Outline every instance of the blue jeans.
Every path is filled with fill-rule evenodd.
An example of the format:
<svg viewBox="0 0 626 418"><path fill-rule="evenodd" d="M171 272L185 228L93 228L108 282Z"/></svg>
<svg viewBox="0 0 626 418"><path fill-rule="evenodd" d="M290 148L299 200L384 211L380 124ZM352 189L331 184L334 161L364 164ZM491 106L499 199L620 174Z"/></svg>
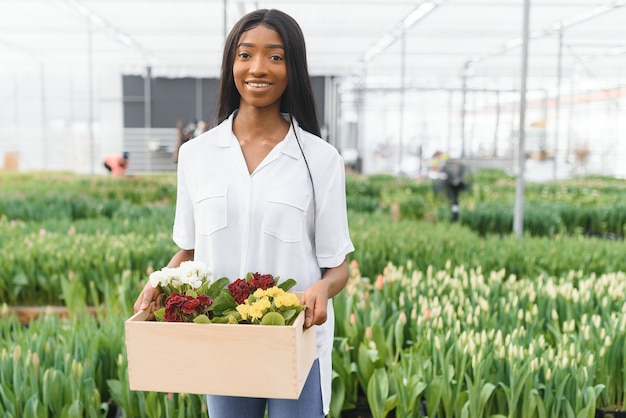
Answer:
<svg viewBox="0 0 626 418"><path fill-rule="evenodd" d="M269 418L324 418L320 381L319 362L316 358L313 364L302 391L299 399L272 399L226 396L207 395L207 402L209 418L263 418L267 409Z"/></svg>

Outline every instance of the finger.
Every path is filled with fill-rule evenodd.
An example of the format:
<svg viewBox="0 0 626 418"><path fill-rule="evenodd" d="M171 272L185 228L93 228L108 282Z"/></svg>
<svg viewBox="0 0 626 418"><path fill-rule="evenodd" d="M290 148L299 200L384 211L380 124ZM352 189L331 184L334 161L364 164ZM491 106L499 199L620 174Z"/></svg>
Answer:
<svg viewBox="0 0 626 418"><path fill-rule="evenodd" d="M315 299L311 300L308 305L304 305L306 306L305 313L305 319L304 324L305 328L308 328L312 326L314 322L315 310Z"/></svg>
<svg viewBox="0 0 626 418"><path fill-rule="evenodd" d="M134 312L136 313L141 310L141 305L143 296L144 295L140 294L133 306Z"/></svg>
<svg viewBox="0 0 626 418"><path fill-rule="evenodd" d="M145 295L143 295L142 300L140 307L141 310L143 310L147 309L150 303L150 298Z"/></svg>

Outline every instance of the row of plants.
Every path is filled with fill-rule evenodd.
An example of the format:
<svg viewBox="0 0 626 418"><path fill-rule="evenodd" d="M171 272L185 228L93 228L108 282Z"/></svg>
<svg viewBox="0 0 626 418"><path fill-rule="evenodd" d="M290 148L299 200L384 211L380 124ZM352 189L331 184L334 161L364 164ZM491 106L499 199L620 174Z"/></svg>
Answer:
<svg viewBox="0 0 626 418"><path fill-rule="evenodd" d="M626 225L626 180L593 177L546 183L530 183L525 186L524 229L532 236L590 235L608 238L623 238ZM428 179L399 179L385 174L367 177L349 176L347 181L348 207L357 212L369 213L378 212L389 214L394 207L402 219L421 219L433 221L446 222L450 219L450 209L444 193L436 193L434 183ZM510 235L513 230L515 191L515 179L503 172L495 170L482 170L474 174L471 190L461 193L460 222L481 235L493 234Z"/></svg>
<svg viewBox="0 0 626 418"><path fill-rule="evenodd" d="M334 416L358 404L359 397L366 397L373 417L385 417L393 410L398 417L500 417L519 418L546 417L595 417L596 409L621 410L626 409L626 358L624 351L626 324L624 297L626 289L626 274L585 275L575 271L561 277L538 276L520 279L509 276L504 271L487 273L450 265L444 270L417 271L410 263L403 267L388 266L383 273L373 280L361 277L357 263L353 261L350 282L346 290L335 299L337 337L333 355L334 373L332 407Z"/></svg>
<svg viewBox="0 0 626 418"><path fill-rule="evenodd" d="M461 224L423 222L406 215L393 222L387 209L349 212L351 231L356 250L349 258L353 262L350 286L335 300L337 325L332 416L338 417L363 397L376 417L393 410L396 416L468 416L573 416L588 417L592 408L623 402L622 363L619 331L623 334L619 296L623 291L624 251L624 242L559 235L553 238L480 235ZM200 416L205 409L203 397L129 391L123 340L123 322L132 314L132 305L149 273L165 264L176 249L170 238L173 215L171 177L115 180L94 178L115 191L108 194L116 196L134 195L125 189L137 190L132 200L111 200L111 216L93 211L80 218L68 216L63 204L51 205L48 213L45 201L31 200L33 209L20 213L47 213L22 219L0 214L0 290L9 305L40 304L64 304L72 310L70 322L45 316L24 327L3 307L0 333L0 416L105 416L116 407L131 417ZM28 185L34 180L41 193L71 190L89 202L108 201L105 195L92 194L90 180L64 175L48 183L36 175L8 184L0 181L15 202L29 194ZM386 177L371 180L385 195L423 196L424 208L434 207L437 198L425 189L409 193L385 187ZM497 356L500 338L512 347L527 347L522 362L510 363L515 353L506 350L504 359ZM591 331L604 328L615 349L603 348L598 341L590 343ZM576 352L557 379L557 368L553 367L547 380L547 365L564 364L563 353ZM75 371L81 370L80 388L72 387L72 363L65 363L65 358L76 359ZM83 313L86 304L102 309L95 318ZM51 378L63 394L51 391L40 382ZM514 399L523 399L523 414L513 415ZM588 365L591 352L595 363L601 357L613 367ZM36 357L38 377L24 377ZM109 340L111 351L98 347L93 340ZM520 379L528 381L524 386L510 389ZM27 391L17 390L24 385L37 389ZM523 372L530 368L534 371L527 377ZM141 196L144 181L147 195Z"/></svg>
<svg viewBox="0 0 626 418"><path fill-rule="evenodd" d="M626 324L623 296L626 289L626 274L587 275L573 271L562 277L541 276L517 279L503 271L487 273L449 264L444 270L417 271L411 263L399 268L390 264L373 281L362 276L357 262L352 260L350 284L334 301L336 312L336 333L333 367L332 417L340 417L364 399L373 417L386 417L392 412L398 417L593 417L597 408L625 408L626 358L624 351ZM4 307L0 324L0 415L10 417L102 417L117 409L128 417L169 417L200 416L206 412L203 396L129 391L122 322L130 315L136 280L128 276L106 296L106 309L93 316L84 312L84 290L79 284L67 294L72 313L69 320L44 315L23 326Z"/></svg>
<svg viewBox="0 0 626 418"><path fill-rule="evenodd" d="M79 220L83 219L129 217L141 218L147 205L171 206L175 199L175 174L169 174L137 177L125 177L121 179L99 176L79 176L66 173L54 173L45 177L36 173L4 174L0 181L3 198L0 202L0 217L28 222L55 219ZM545 183L529 183L525 187L524 230L533 236L592 235L613 238L623 238L626 222L626 180L592 177ZM362 176L352 174L347 176L347 203L350 210L360 213L379 213L407 220L427 220L433 222L447 222L450 218L449 205L443 193L436 193L433 180L427 179L410 179L384 175ZM481 235L493 234L508 235L512 233L515 195L515 178L501 171L487 169L474 173L471 191L461 193L460 222Z"/></svg>
<svg viewBox="0 0 626 418"><path fill-rule="evenodd" d="M566 203L531 202L524 205L523 223L525 232L533 236L546 236L550 237L562 235L585 235L613 239L623 239L626 225L626 202L607 205L574 206ZM483 236L490 234L509 235L513 229L514 215L514 205L505 203L482 202L473 207L460 211L459 222Z"/></svg>
<svg viewBox="0 0 626 418"><path fill-rule="evenodd" d="M79 307L72 307L73 313L69 320L61 320L55 316L42 316L33 320L25 327L17 321L17 317L4 312L0 326L0 416L14 418L38 418L59 417L63 418L130 417L189 417L206 415L206 407L202 398L194 395L131 391L129 387L124 340L124 316L120 313L110 309L94 318Z"/></svg>
<svg viewBox="0 0 626 418"><path fill-rule="evenodd" d="M128 270L138 277L146 277L152 271L166 265L176 248L171 237L172 208L158 206L146 211L146 217L120 217L114 222L103 219L82 220L74 223L64 220L46 222L46 230L38 222L36 227L23 222L0 220L0 249L3 255L0 259L0 292L5 295L4 302L10 305L64 305L62 289L67 282L78 281L88 288L87 303L96 306L102 299L107 287ZM504 270L518 277L533 277L538 274L563 275L572 270L599 274L626 270L623 241L588 239L573 237L548 238L528 236L520 240L495 236L482 237L462 225L452 224L434 224L427 222L408 220L392 222L383 213L367 214L349 212L351 233L356 249L350 257L359 260L364 276L373 277L384 269L388 261L400 266L411 260L420 271L431 267L442 270L449 259L453 264L490 271Z"/></svg>

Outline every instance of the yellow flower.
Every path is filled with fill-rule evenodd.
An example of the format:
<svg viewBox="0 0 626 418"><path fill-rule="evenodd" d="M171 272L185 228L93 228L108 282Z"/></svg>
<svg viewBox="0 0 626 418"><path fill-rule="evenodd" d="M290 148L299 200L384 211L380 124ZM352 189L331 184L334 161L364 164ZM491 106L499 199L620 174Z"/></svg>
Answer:
<svg viewBox="0 0 626 418"><path fill-rule="evenodd" d="M261 316L259 318L261 317L263 312L266 310L271 308L271 304L270 300L266 297L264 297L252 303L252 308L261 312Z"/></svg>
<svg viewBox="0 0 626 418"><path fill-rule="evenodd" d="M274 286L265 290L261 289L257 289L253 294L254 297L259 299L263 297L268 297L272 298L280 295L285 294L284 290L276 286Z"/></svg>
<svg viewBox="0 0 626 418"><path fill-rule="evenodd" d="M296 295L292 293L283 293L283 294L275 296L274 301L276 308L287 307L287 308L300 305L300 301Z"/></svg>

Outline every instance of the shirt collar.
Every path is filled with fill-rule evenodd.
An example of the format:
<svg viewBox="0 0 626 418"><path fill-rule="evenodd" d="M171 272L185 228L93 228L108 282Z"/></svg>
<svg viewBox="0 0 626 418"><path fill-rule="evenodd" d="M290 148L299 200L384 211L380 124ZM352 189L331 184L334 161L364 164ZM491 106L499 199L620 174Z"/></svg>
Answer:
<svg viewBox="0 0 626 418"><path fill-rule="evenodd" d="M284 140L277 145L279 148L280 152L295 159L299 159L302 154L295 135L294 131L298 133L298 138L302 138L302 131L294 118L292 123L290 123L290 128ZM236 109L220 126L222 127L222 131L215 140L215 145L222 148L227 148L235 144L237 140L235 136L232 132L232 124L237 111ZM281 114L286 121L291 122L288 114L284 113Z"/></svg>

